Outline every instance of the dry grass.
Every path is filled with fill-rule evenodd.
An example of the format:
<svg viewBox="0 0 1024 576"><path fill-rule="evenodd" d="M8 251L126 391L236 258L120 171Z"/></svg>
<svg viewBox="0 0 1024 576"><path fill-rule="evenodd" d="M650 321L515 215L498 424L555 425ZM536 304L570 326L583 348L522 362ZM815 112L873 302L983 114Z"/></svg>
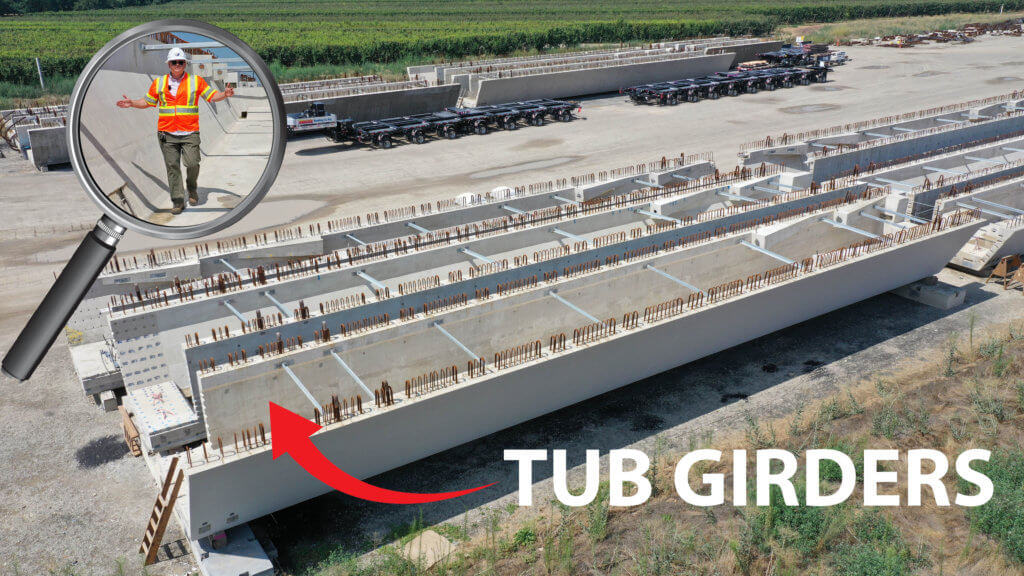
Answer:
<svg viewBox="0 0 1024 576"><path fill-rule="evenodd" d="M823 43L833 43L838 40L847 40L857 38L871 38L883 36L923 33L939 30L958 29L965 25L975 23L998 23L1010 19L1024 17L1024 12L1007 12L1003 14L993 13L962 13L933 16L867 19L830 23L807 24L779 29L779 33L790 39L801 36L806 40Z"/></svg>

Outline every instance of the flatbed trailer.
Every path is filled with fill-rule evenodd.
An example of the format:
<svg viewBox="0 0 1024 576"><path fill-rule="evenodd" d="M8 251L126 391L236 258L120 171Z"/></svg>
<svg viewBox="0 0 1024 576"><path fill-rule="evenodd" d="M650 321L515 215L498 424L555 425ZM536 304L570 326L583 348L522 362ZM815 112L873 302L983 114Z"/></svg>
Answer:
<svg viewBox="0 0 1024 576"><path fill-rule="evenodd" d="M576 103L547 99L540 99L506 104L475 107L450 107L438 112L356 122L351 119L336 120L333 114L325 114L323 104L318 102L311 104L308 112L290 115L290 122L295 123L308 117L324 118L319 129L325 131L334 142L353 142L387 149L392 147L398 139L417 144L425 143L429 134L441 138L453 139L462 134L486 134L491 127L512 130L518 129L521 120L530 125L542 125L546 116L566 122L573 119L572 110L580 107Z"/></svg>
<svg viewBox="0 0 1024 576"><path fill-rule="evenodd" d="M721 72L702 77L631 86L619 91L636 104L645 104L674 105L680 102L696 102L702 99L716 99L722 96L737 96L743 93L755 93L762 89L769 91L817 82L825 82L830 69L826 67L799 68L795 67L775 67L752 70Z"/></svg>

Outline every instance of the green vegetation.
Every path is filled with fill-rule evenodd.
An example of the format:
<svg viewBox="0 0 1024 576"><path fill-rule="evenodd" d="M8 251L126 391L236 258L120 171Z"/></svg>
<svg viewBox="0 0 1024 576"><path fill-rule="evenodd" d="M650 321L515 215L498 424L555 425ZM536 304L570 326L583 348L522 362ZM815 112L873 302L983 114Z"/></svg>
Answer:
<svg viewBox="0 0 1024 576"><path fill-rule="evenodd" d="M994 487L994 496L988 503L973 509L969 513L972 528L1001 542L1007 555L1024 564L1024 453L1019 448L995 452L990 462L978 463L977 470L992 479ZM968 490L964 485L963 490Z"/></svg>
<svg viewBox="0 0 1024 576"><path fill-rule="evenodd" d="M509 3L480 0L454 0L450 2L330 0L254 1L230 0L220 2L181 1L113 9L36 13L0 19L0 80L30 85L35 79L33 57L41 57L46 75L75 76L93 53L116 34L136 24L162 18L195 18L222 26L252 45L264 58L289 67L331 65L356 67L370 63L393 63L408 59L424 61L557 48L595 43L644 41L723 34L770 34L777 26L867 18L912 16L1024 9L1024 0L912 0L896 3L880 0L851 0L842 4L823 0L737 0L733 2L654 0L627 3L611 0L570 3L542 0ZM85 0L71 8L98 5ZM57 7L66 7L70 0L65 0Z"/></svg>

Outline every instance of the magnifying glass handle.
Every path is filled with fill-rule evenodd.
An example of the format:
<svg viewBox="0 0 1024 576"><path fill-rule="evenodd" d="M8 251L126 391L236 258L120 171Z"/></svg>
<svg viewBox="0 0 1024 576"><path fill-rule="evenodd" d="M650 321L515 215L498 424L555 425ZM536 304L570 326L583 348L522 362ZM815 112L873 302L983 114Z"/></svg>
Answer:
<svg viewBox="0 0 1024 576"><path fill-rule="evenodd" d="M125 229L104 216L84 239L48 293L3 359L2 366L3 373L20 381L28 380L91 286L111 257Z"/></svg>

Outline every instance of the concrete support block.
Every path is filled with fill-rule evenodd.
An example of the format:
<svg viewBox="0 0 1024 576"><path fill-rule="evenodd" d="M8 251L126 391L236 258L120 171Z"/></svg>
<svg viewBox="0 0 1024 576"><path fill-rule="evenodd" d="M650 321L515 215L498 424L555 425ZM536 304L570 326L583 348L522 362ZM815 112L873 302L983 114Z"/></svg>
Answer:
<svg viewBox="0 0 1024 576"><path fill-rule="evenodd" d="M906 299L942 310L947 310L962 305L965 301L966 289L939 283L937 278L933 276L898 288L890 292Z"/></svg>
<svg viewBox="0 0 1024 576"><path fill-rule="evenodd" d="M117 410L118 406L118 398L112 390L108 390L99 394L99 400L101 406L105 412L112 412Z"/></svg>
<svg viewBox="0 0 1024 576"><path fill-rule="evenodd" d="M226 543L222 544L223 538L215 547L212 536L191 541L192 552L204 576L273 576L274 572L273 565L259 542L247 524L226 530Z"/></svg>

